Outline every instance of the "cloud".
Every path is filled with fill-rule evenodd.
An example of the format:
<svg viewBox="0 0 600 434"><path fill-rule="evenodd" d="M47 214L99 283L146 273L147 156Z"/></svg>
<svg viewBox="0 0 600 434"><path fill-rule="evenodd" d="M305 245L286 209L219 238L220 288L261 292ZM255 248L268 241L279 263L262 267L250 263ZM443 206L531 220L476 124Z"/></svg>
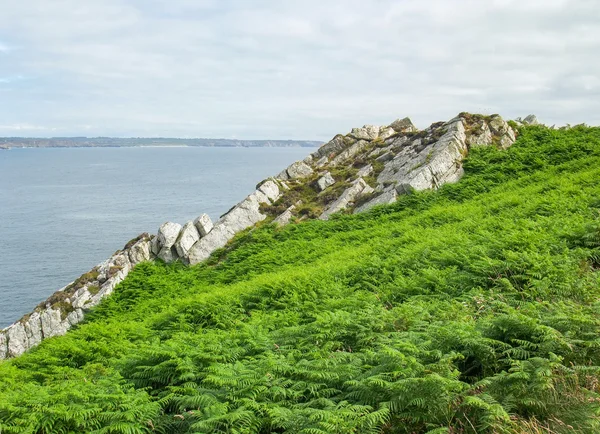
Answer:
<svg viewBox="0 0 600 434"><path fill-rule="evenodd" d="M151 0L58 0L53 2L31 0L25 5L14 2L0 13L1 36L8 46L18 46L20 50L0 51L6 61L0 62L0 77L33 76L1 89L0 119L10 125L50 125L68 134L139 135L261 138L327 138L363 123L388 123L395 118L408 115L421 126L456 115L459 111L497 112L512 118L533 112L546 123L600 123L600 58L600 11L595 0L495 0L483 3L475 0L370 0L306 0L299 2L225 0L181 1ZM34 128L22 134L40 134Z"/></svg>

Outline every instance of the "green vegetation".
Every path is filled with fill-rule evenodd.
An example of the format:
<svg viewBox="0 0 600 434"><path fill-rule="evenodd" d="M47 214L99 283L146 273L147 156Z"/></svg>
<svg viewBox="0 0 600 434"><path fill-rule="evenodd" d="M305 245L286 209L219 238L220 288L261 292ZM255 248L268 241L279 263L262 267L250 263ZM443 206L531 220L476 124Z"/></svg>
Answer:
<svg viewBox="0 0 600 434"><path fill-rule="evenodd" d="M404 196L396 203L359 215L342 215L327 222L311 221L278 229L269 224L243 234L203 264L188 269L180 264L146 263L136 267L109 298L88 315L85 322L65 336L44 341L39 347L20 358L0 364L0 429L2 433L406 433L600 433L600 154L600 128L578 127L566 130L523 127L518 142L505 152L492 148L474 148L465 166L466 174L459 184Z"/></svg>

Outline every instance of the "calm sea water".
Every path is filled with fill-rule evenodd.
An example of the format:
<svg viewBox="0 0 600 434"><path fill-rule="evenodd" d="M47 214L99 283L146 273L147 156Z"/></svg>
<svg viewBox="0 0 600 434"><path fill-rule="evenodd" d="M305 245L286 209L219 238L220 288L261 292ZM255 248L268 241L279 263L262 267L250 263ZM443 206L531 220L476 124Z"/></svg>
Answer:
<svg viewBox="0 0 600 434"><path fill-rule="evenodd" d="M201 148L189 147L167 148L128 148L14 149L0 152L0 328L9 325L57 290L108 257L132 238L142 232L155 233L164 221L186 222L206 211L214 220L254 190L258 181L277 173L292 162L303 158L311 152L311 148Z"/></svg>

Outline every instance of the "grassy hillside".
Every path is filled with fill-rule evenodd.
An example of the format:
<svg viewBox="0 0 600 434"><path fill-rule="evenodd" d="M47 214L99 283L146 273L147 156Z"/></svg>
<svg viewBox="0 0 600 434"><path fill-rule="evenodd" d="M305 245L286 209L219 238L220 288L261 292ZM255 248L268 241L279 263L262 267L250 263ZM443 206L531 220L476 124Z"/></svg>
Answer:
<svg viewBox="0 0 600 434"><path fill-rule="evenodd" d="M228 248L217 252L207 263L188 268L180 264L142 263L79 327L62 337L52 338L18 359L0 363L0 432L4 433L351 433L600 433L600 165L600 128L576 127L565 131L526 126L516 144L506 151L487 148L473 149L465 165L466 175L458 184L402 197L397 203L362 214L275 228L270 224L237 237Z"/></svg>

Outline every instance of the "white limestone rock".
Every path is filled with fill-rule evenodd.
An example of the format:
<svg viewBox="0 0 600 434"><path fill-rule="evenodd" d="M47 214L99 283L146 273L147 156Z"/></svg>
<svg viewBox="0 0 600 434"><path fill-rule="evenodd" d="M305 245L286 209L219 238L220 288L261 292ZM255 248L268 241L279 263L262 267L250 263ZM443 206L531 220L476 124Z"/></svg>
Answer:
<svg viewBox="0 0 600 434"><path fill-rule="evenodd" d="M160 250L160 246L158 241L158 237L155 236L151 241L150 246L151 252L154 256L158 255L158 254Z"/></svg>
<svg viewBox="0 0 600 434"><path fill-rule="evenodd" d="M333 214L345 209L359 197L359 196L372 193L375 190L367 184L362 178L359 178L353 182L352 185L343 192L338 199L331 203L324 211L318 219L326 220Z"/></svg>
<svg viewBox="0 0 600 434"><path fill-rule="evenodd" d="M40 344L43 338L42 330L41 317L40 312L33 312L30 316L24 323L24 327L27 338L27 343L28 349Z"/></svg>
<svg viewBox="0 0 600 434"><path fill-rule="evenodd" d="M360 178L363 177L369 176L373 171L373 166L370 164L367 165L359 169L356 176Z"/></svg>
<svg viewBox="0 0 600 434"><path fill-rule="evenodd" d="M171 222L167 222L160 226L157 237L158 239L158 243L161 248L171 248L175 243L177 239L182 228L181 224Z"/></svg>
<svg viewBox="0 0 600 434"><path fill-rule="evenodd" d="M409 145L403 147L392 161L387 162L383 170L378 177L378 184L393 183L418 190L437 188L445 183L458 181L463 173L461 161L467 153L466 135L463 122L459 119L443 126L446 131L437 142L427 145L420 139L415 140Z"/></svg>
<svg viewBox="0 0 600 434"><path fill-rule="evenodd" d="M474 127L471 132L470 136L468 138L468 144L473 147L480 146L487 146L491 145L493 140L493 136L491 131L486 122L482 122Z"/></svg>
<svg viewBox="0 0 600 434"><path fill-rule="evenodd" d="M141 262L149 261L151 257L151 241L148 239L141 239L128 249L128 253L130 262L133 265L137 264Z"/></svg>
<svg viewBox="0 0 600 434"><path fill-rule="evenodd" d="M385 140L391 137L396 134L396 132L392 127L388 126L386 127L382 127L380 128L378 138Z"/></svg>
<svg viewBox="0 0 600 434"><path fill-rule="evenodd" d="M268 180L261 184L257 190L267 196L270 201L274 201L278 199L280 195L280 190L277 184L272 180ZM312 174L312 168L311 171Z"/></svg>
<svg viewBox="0 0 600 434"><path fill-rule="evenodd" d="M6 329L5 330L8 342L7 349L7 357L16 357L22 354L29 349L26 332L24 326L19 322L13 324Z"/></svg>
<svg viewBox="0 0 600 434"><path fill-rule="evenodd" d="M63 321L61 317L61 311L50 307L45 310L41 312L41 318L42 332L45 339L50 337L63 335L67 332L71 325L65 320Z"/></svg>
<svg viewBox="0 0 600 434"><path fill-rule="evenodd" d="M364 150L369 144L369 142L365 140L359 140L347 149L342 152L331 161L330 166L336 166L348 160Z"/></svg>
<svg viewBox="0 0 600 434"><path fill-rule="evenodd" d="M213 223L209 215L205 213L198 217L194 220L194 224L200 236L203 237L207 235L211 231L213 227Z"/></svg>
<svg viewBox="0 0 600 434"><path fill-rule="evenodd" d="M287 225L291 220L293 216L293 212L296 207L294 206L296 205L292 205L285 210L287 211L285 211L272 221L278 226L281 227Z"/></svg>
<svg viewBox="0 0 600 434"><path fill-rule="evenodd" d="M287 173L290 179L301 179L311 175L313 173L313 169L304 162L299 160L298 162L292 163L287 169Z"/></svg>
<svg viewBox="0 0 600 434"><path fill-rule="evenodd" d="M410 118L406 117L402 119L398 119L390 124L389 126L397 132L399 133L403 133L414 132L418 131L410 119Z"/></svg>
<svg viewBox="0 0 600 434"><path fill-rule="evenodd" d="M522 120L522 123L526 125L538 125L540 124L537 118L534 114L530 114Z"/></svg>
<svg viewBox="0 0 600 434"><path fill-rule="evenodd" d="M179 234L178 238L174 245L174 249L175 248L179 257L184 258L186 257L189 250L200 238L200 235L196 227L192 221L188 221L190 222L185 223L182 229Z"/></svg>
<svg viewBox="0 0 600 434"><path fill-rule="evenodd" d="M386 162L391 160L394 158L394 154L390 151L388 151L383 154L379 156L375 159L378 162Z"/></svg>
<svg viewBox="0 0 600 434"><path fill-rule="evenodd" d="M494 115L491 119L488 124L489 127L492 133L500 137L499 142L501 148L505 149L511 146L516 140L516 136L514 131L502 117L498 115Z"/></svg>
<svg viewBox="0 0 600 434"><path fill-rule="evenodd" d="M379 195L365 203L355 209L354 213L359 213L364 212L373 207L377 205L389 204L396 202L398 195L396 189L392 188L383 192Z"/></svg>
<svg viewBox="0 0 600 434"><path fill-rule="evenodd" d="M335 183L335 181L330 172L325 172L325 173L322 177L318 179L317 184L318 187L320 191L324 190Z"/></svg>
<svg viewBox="0 0 600 434"><path fill-rule="evenodd" d="M260 204L270 204L280 196L280 192L276 183L272 181L268 181L260 186L258 190L251 194L216 222L212 230L193 245L188 254L188 260L191 265L196 264L208 258L213 251L226 245L229 240L235 236L235 234L265 219L267 216L260 212Z"/></svg>
<svg viewBox="0 0 600 434"><path fill-rule="evenodd" d="M8 356L8 345L6 336L4 330L0 331L0 360L5 360Z"/></svg>
<svg viewBox="0 0 600 434"><path fill-rule="evenodd" d="M338 154L356 142L356 139L339 134L338 134L329 142L321 146L317 151L312 154L313 158L321 159L323 157L328 157L332 154Z"/></svg>
<svg viewBox="0 0 600 434"><path fill-rule="evenodd" d="M79 323L83 320L84 316L83 310L79 309L75 309L75 310L71 312L67 315L66 320L69 323L70 327L71 327Z"/></svg>
<svg viewBox="0 0 600 434"><path fill-rule="evenodd" d="M378 137L380 128L379 126L369 125L365 125L361 128L353 128L348 135L358 140L365 140L370 141L375 139Z"/></svg>
<svg viewBox="0 0 600 434"><path fill-rule="evenodd" d="M318 168L320 168L324 166L328 163L329 159L328 156L322 156L315 164L315 166Z"/></svg>

